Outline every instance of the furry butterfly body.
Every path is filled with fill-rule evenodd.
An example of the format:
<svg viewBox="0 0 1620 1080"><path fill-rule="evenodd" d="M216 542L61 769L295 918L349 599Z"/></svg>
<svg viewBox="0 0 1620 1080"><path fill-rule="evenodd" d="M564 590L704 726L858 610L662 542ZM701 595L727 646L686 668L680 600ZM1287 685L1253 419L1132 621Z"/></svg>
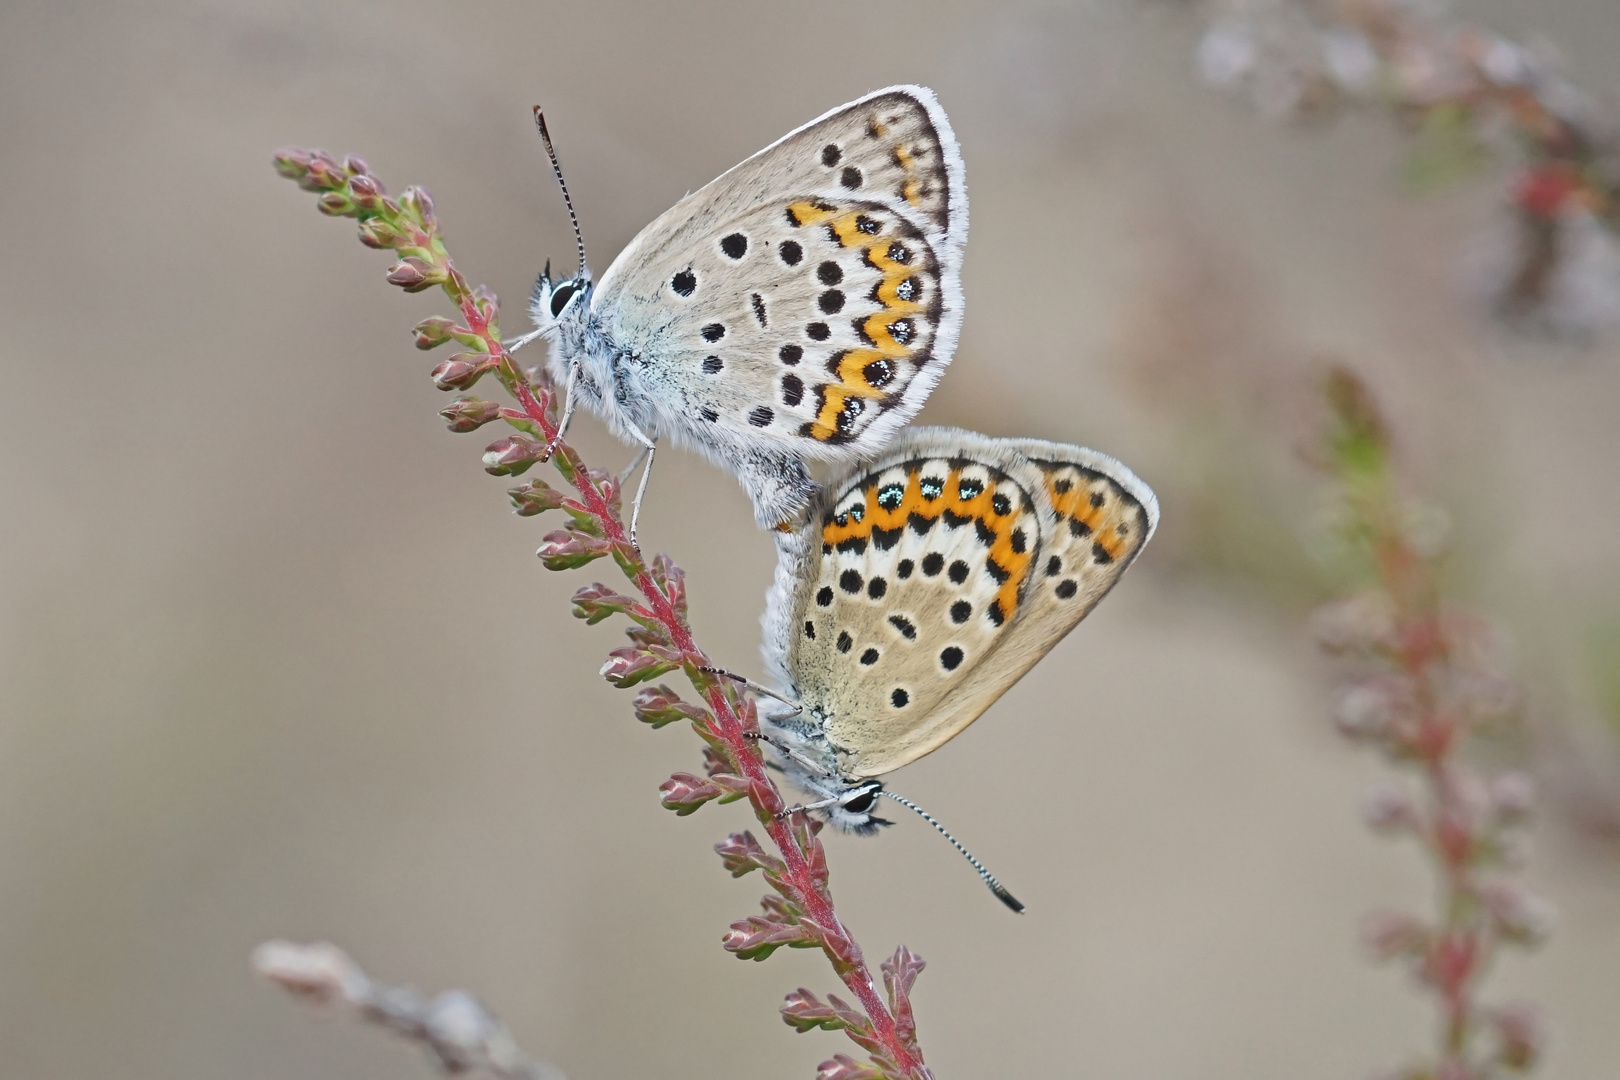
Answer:
<svg viewBox="0 0 1620 1080"><path fill-rule="evenodd" d="M881 822L869 813L882 789L875 779L933 751L968 726L1094 608L1145 545L1157 524L1158 506L1151 490L1115 459L1079 447L1031 440L996 439L951 429L915 428L899 436L874 463L843 471L816 495L807 525L778 539L779 560L765 615L765 660L797 713L770 702L761 707L761 733L775 760L834 825L867 832Z"/></svg>
<svg viewBox="0 0 1620 1080"><path fill-rule="evenodd" d="M575 278L555 282L542 273L530 302L537 333L550 339L550 373L622 438L650 449L659 437L696 448L737 475L753 498L757 520L767 528L801 520L814 490L805 459L845 462L873 456L917 412L951 360L963 316L959 271L968 226L962 162L949 123L929 90L900 85L875 92L802 126L674 205L634 238L597 283L583 266Z"/></svg>

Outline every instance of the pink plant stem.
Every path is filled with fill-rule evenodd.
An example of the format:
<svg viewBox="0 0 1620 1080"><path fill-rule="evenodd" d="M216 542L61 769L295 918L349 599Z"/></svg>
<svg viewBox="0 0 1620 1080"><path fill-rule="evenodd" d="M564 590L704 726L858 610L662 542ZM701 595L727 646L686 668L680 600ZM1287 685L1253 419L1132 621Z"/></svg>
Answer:
<svg viewBox="0 0 1620 1080"><path fill-rule="evenodd" d="M706 677L696 669L714 665L696 643L686 622L637 556L633 580L671 643L680 650L688 675L703 685L702 694L717 721L717 730L749 787L749 797L758 817L785 862L784 876L795 892L794 900L822 931L822 948L847 988L856 995L886 1053L907 1075L918 1071L923 1061L901 1038L858 945L837 916L833 904L818 885L807 858L786 818L780 816L785 806L744 723L717 679ZM489 326L491 321L479 308L463 277L451 266L451 287L467 328L480 336L488 352L501 358L500 377L515 396L527 417L551 441L559 434L548 412L549 399L543 402ZM625 527L572 448L562 443L556 450L560 469L579 492L584 506L601 524L606 538L618 551L635 552Z"/></svg>

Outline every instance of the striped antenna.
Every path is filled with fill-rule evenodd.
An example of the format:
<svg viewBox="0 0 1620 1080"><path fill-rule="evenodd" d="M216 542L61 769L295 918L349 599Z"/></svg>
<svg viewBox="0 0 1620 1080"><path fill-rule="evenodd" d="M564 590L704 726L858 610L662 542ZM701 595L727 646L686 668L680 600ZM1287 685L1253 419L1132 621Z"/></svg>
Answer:
<svg viewBox="0 0 1620 1080"><path fill-rule="evenodd" d="M533 109L537 129L550 159L555 175L561 189L576 238L578 249L578 275L583 276L586 269L585 247L579 224L556 152L549 134L541 106L535 105Z"/></svg>
<svg viewBox="0 0 1620 1080"><path fill-rule="evenodd" d="M1003 904L1016 913L1023 913L1026 907L1008 892L988 869L981 863L948 831L933 817L916 804L893 792L883 789L879 793L912 810L931 825L960 852L975 869L993 893Z"/></svg>

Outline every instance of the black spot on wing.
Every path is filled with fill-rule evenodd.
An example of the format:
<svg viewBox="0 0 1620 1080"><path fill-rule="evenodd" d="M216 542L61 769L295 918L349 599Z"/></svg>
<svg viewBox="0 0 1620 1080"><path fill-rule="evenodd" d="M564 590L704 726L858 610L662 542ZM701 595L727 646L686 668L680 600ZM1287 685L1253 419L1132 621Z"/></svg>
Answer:
<svg viewBox="0 0 1620 1080"><path fill-rule="evenodd" d="M910 620L900 615L891 615L888 620L901 634L906 640L915 640L917 635L916 627Z"/></svg>
<svg viewBox="0 0 1620 1080"><path fill-rule="evenodd" d="M697 286L697 277L691 269L687 268L676 273L671 280L671 289L682 297L690 296L695 290Z"/></svg>
<svg viewBox="0 0 1620 1080"><path fill-rule="evenodd" d="M736 260L740 259L746 254L749 245L747 237L738 231L723 237L720 243L722 252L729 258Z"/></svg>

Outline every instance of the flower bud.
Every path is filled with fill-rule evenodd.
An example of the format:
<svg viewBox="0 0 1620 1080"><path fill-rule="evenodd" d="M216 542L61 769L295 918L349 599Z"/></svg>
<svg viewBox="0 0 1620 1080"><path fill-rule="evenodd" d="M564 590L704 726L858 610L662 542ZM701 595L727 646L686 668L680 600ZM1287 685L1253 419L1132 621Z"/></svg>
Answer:
<svg viewBox="0 0 1620 1080"><path fill-rule="evenodd" d="M424 320L413 328L416 348L423 350L430 350L453 339L472 348L479 348L482 343L478 336L447 318L440 316L435 316Z"/></svg>
<svg viewBox="0 0 1620 1080"><path fill-rule="evenodd" d="M1361 935L1364 945L1379 959L1390 959L1398 956L1415 954L1427 949L1432 933L1419 919L1400 913L1384 911L1371 914L1362 922Z"/></svg>
<svg viewBox="0 0 1620 1080"><path fill-rule="evenodd" d="M259 945L252 954L252 964L258 972L289 990L323 1001L342 1000L357 1002L364 1001L370 991L370 980L352 959L335 946L325 942L303 945L281 940L271 940Z"/></svg>
<svg viewBox="0 0 1620 1080"><path fill-rule="evenodd" d="M1419 817L1417 809L1405 793L1389 786L1379 786L1369 792L1363 804L1363 820L1376 832L1387 834L1416 829L1419 824Z"/></svg>
<svg viewBox="0 0 1620 1080"><path fill-rule="evenodd" d="M286 148L274 154L273 163L279 175L289 179L301 179L309 173L310 158L306 153L296 148Z"/></svg>
<svg viewBox="0 0 1620 1080"><path fill-rule="evenodd" d="M600 670L600 674L608 681L619 688L627 688L663 675L679 666L678 662L657 654L647 649L630 646L613 650Z"/></svg>
<svg viewBox="0 0 1620 1080"><path fill-rule="evenodd" d="M446 1072L452 1075L481 1072L495 1072L512 1054L513 1040L505 1025L476 998L465 990L451 990L440 994L429 1002L421 1017L421 1029L426 1040L438 1057Z"/></svg>
<svg viewBox="0 0 1620 1080"><path fill-rule="evenodd" d="M1394 706L1385 687L1369 682L1353 684L1342 689L1333 707L1333 721L1342 734L1354 739L1377 739L1388 733L1393 718Z"/></svg>
<svg viewBox="0 0 1620 1080"><path fill-rule="evenodd" d="M1551 904L1530 892L1516 881L1497 879L1481 887L1481 898L1502 938L1527 946L1538 944L1549 933L1555 915Z"/></svg>
<svg viewBox="0 0 1620 1080"><path fill-rule="evenodd" d="M686 772L677 772L660 786L662 805L676 812L678 816L688 816L707 802L717 800L723 804L743 797L747 791L746 783L735 776L723 775L716 779L705 779Z"/></svg>
<svg viewBox="0 0 1620 1080"><path fill-rule="evenodd" d="M458 353L436 366L430 374L436 386L442 390L467 390L494 366L494 358L487 354Z"/></svg>
<svg viewBox="0 0 1620 1080"><path fill-rule="evenodd" d="M350 154L345 157L343 164L344 170L354 176L368 176L377 186L379 192L382 186L374 177L370 177L369 168L366 162L357 155Z"/></svg>
<svg viewBox="0 0 1620 1080"><path fill-rule="evenodd" d="M634 708L637 719L657 729L684 719L700 726L707 726L712 719L707 710L683 701L669 686L661 685L639 691L634 703Z"/></svg>
<svg viewBox="0 0 1620 1080"><path fill-rule="evenodd" d="M406 188L400 198L401 208L417 220L424 229L432 230L434 223L434 205L431 196L424 188L414 186Z"/></svg>
<svg viewBox="0 0 1620 1080"><path fill-rule="evenodd" d="M609 554L612 546L609 542L571 530L560 530L547 534L536 554L547 568L553 570L563 570L576 568Z"/></svg>
<svg viewBox="0 0 1620 1080"><path fill-rule="evenodd" d="M750 831L732 834L725 840L713 846L721 858L726 870L735 878L740 878L755 870L763 870L768 874L780 874L784 869L784 865L780 859L766 852Z"/></svg>
<svg viewBox="0 0 1620 1080"><path fill-rule="evenodd" d="M532 439L520 435L502 438L490 444L482 457L486 471L495 476L520 475L541 458L546 445Z"/></svg>
<svg viewBox="0 0 1620 1080"><path fill-rule="evenodd" d="M507 491L514 505L515 511L519 516L534 516L548 510L557 508L563 505L563 496L541 480L534 480L525 485Z"/></svg>
<svg viewBox="0 0 1620 1080"><path fill-rule="evenodd" d="M401 239L400 234L382 218L374 217L360 223L358 231L360 241L365 245L374 249L384 250L394 248Z"/></svg>
<svg viewBox="0 0 1620 1080"><path fill-rule="evenodd" d="M457 398L451 405L442 410L439 415L445 419L450 431L460 433L471 432L499 417L501 408L498 403L474 397Z"/></svg>
<svg viewBox="0 0 1620 1080"><path fill-rule="evenodd" d="M317 205L321 212L331 216L342 216L350 212L353 208L352 202L344 195L335 191L329 191L320 198Z"/></svg>
<svg viewBox="0 0 1620 1080"><path fill-rule="evenodd" d="M1514 1003L1495 1011L1490 1019L1498 1040L1497 1058L1506 1069L1517 1072L1526 1072L1534 1066L1545 1038L1544 1023L1539 1013L1534 1007L1524 1003Z"/></svg>
<svg viewBox="0 0 1620 1080"><path fill-rule="evenodd" d="M1526 819L1532 811L1535 801L1534 781L1525 773L1520 771L1507 771L1493 778L1490 784L1490 800L1496 812L1499 822L1503 824L1517 824Z"/></svg>
<svg viewBox="0 0 1620 1080"><path fill-rule="evenodd" d="M443 269L423 259L414 256L403 259L389 268L387 280L411 293L419 292L443 282L447 277Z"/></svg>

